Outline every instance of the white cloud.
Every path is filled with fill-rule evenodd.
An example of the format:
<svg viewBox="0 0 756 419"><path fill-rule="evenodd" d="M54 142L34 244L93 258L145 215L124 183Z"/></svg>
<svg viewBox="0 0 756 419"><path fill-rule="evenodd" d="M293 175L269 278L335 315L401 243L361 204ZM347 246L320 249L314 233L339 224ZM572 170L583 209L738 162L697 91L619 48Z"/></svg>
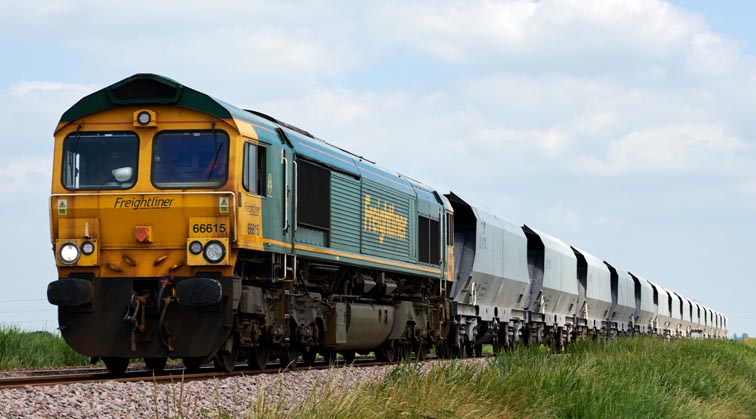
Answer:
<svg viewBox="0 0 756 419"><path fill-rule="evenodd" d="M750 180L744 182L739 185L739 189L742 193L747 195L756 196L756 180Z"/></svg>
<svg viewBox="0 0 756 419"><path fill-rule="evenodd" d="M730 169L737 160L737 154L751 147L740 139L727 134L725 128L700 125L685 125L653 128L631 132L609 145L605 158L580 158L578 162L582 164L579 170L601 174L610 174L648 172L703 172Z"/></svg>
<svg viewBox="0 0 756 419"><path fill-rule="evenodd" d="M448 61L458 61L469 57L470 46L482 41L489 45L493 43L514 44L522 40L525 36L526 25L537 9L537 4L529 1L516 1L504 2L484 1L471 6L454 2L443 2L430 4L426 2L414 2L398 7L395 3L387 4L379 12L378 21L398 42L406 42L432 55Z"/></svg>
<svg viewBox="0 0 756 419"><path fill-rule="evenodd" d="M42 188L49 189L52 163L52 156L28 155L15 156L11 157L0 155L0 193L30 193L34 194Z"/></svg>
<svg viewBox="0 0 756 419"><path fill-rule="evenodd" d="M567 148L570 139L568 135L561 131L553 128L539 129L500 129L483 127L473 131L470 139L474 147L487 153L527 152L536 151L547 157L559 156Z"/></svg>
<svg viewBox="0 0 756 419"><path fill-rule="evenodd" d="M547 214L547 219L551 225L558 226L562 230L571 230L573 231L577 230L583 226L582 217L578 214L565 208L563 205L560 204L555 207L550 209Z"/></svg>
<svg viewBox="0 0 756 419"><path fill-rule="evenodd" d="M88 85L67 83L43 81L24 81L10 86L9 93L14 96L21 98L34 94L42 94L47 95L51 93L69 96L73 98L81 97L98 89L99 87L95 85Z"/></svg>
<svg viewBox="0 0 756 419"><path fill-rule="evenodd" d="M564 203L560 203L550 208L546 213L544 217L548 224L548 228L552 231L567 232L576 232L598 230L614 230L622 226L621 221L615 218L604 215L596 214L592 214L595 208L583 208L582 211L587 211L582 213L578 210L573 208L568 208ZM574 236L574 234L569 235Z"/></svg>
<svg viewBox="0 0 756 419"><path fill-rule="evenodd" d="M4 127L4 138L7 144L13 144L12 150L20 154L48 156L52 154L52 136L55 128L62 114L82 97L97 90L99 86L45 81L21 81L10 86L5 90L0 90L0 126Z"/></svg>
<svg viewBox="0 0 756 419"><path fill-rule="evenodd" d="M703 31L693 35L690 39L690 48L686 63L686 67L689 73L704 78L719 78L728 76L739 72L743 67L743 61L750 61L745 59L742 55L738 44L719 35L708 31Z"/></svg>
<svg viewBox="0 0 756 419"><path fill-rule="evenodd" d="M642 65L661 62L670 63L685 52L689 38L706 27L701 18L664 2L655 0L627 1L546 0L542 1L517 0L505 2L485 1L474 3L440 2L416 2L400 7L393 3L385 6L378 15L381 24L397 42L406 43L432 56L446 61L485 64L505 64L511 67L530 66L539 62L548 71L572 68L587 68L598 61L615 69L629 65L636 67L640 58ZM536 72L544 72L542 66Z"/></svg>

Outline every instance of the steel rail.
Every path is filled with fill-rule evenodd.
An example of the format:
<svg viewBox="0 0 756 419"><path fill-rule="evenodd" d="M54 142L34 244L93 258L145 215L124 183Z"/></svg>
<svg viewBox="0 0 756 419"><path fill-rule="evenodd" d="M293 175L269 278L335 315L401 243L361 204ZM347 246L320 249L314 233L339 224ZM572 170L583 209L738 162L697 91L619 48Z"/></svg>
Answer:
<svg viewBox="0 0 756 419"><path fill-rule="evenodd" d="M170 368L158 373L144 369L127 371L126 373L117 375L103 370L90 373L80 373L81 369L75 369L73 374L66 373L66 370L56 370L57 374L33 375L0 378L0 390L27 387L62 385L82 383L113 382L141 382L148 381L156 383L168 383L183 382L243 376L252 376L260 374L277 374L292 371L318 370L346 366L342 360L332 364L321 361L307 367L302 361L296 367L283 368L278 364L270 363L266 369L262 371L250 369L246 366L238 365L236 370L227 373L218 371L211 367L204 367L197 371L189 371L183 368ZM355 367L386 366L392 364L385 362L379 362L373 359L357 359L351 365ZM29 371L30 375L38 372ZM48 374L51 371L43 371Z"/></svg>

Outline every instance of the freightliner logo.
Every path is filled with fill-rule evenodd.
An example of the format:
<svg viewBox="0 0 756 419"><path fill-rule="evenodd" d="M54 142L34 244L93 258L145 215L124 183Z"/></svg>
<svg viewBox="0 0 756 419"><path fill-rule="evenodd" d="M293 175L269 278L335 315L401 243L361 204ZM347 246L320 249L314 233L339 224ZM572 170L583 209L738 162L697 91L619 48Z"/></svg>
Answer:
<svg viewBox="0 0 756 419"><path fill-rule="evenodd" d="M151 197L147 198L143 197L141 198L135 197L129 198L117 197L114 202L113 208L119 209L126 208L134 210L147 209L160 209L171 208L174 198L169 198Z"/></svg>

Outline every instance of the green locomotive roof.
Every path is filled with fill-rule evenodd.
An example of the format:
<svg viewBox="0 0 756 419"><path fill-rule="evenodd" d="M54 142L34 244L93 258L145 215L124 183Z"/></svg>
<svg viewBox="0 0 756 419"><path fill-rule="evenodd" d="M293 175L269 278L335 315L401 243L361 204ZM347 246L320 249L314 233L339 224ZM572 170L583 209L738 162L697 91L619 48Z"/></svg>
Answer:
<svg viewBox="0 0 756 419"><path fill-rule="evenodd" d="M169 78L154 74L136 74L112 85L95 92L83 98L65 112L61 118L61 123L67 123L96 112L124 105L139 105L162 104L173 105L204 112L222 119L244 116L243 120L250 120L244 111L224 103L205 94L185 86Z"/></svg>

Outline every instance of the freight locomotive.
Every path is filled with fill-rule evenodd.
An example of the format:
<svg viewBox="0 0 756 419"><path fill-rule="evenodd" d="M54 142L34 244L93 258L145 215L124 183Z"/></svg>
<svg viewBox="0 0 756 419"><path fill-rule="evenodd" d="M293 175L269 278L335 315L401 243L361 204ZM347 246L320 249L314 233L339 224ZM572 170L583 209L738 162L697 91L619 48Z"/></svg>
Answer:
<svg viewBox="0 0 756 419"><path fill-rule="evenodd" d="M219 369L229 371L242 361L260 370L275 358L284 366L300 359L311 364L318 354L329 361L339 354L349 362L357 353L373 352L382 360L425 355L433 348L440 356L478 355L484 343L498 350L520 342L549 344L558 350L576 338L639 334L726 337L727 317L529 226L518 226L469 203L455 193L445 194L317 138L308 132L264 114L238 108L162 76L140 73L82 98L63 115L56 129L50 214L51 238L59 277L46 289L49 302L57 306L61 335L75 351L103 361L110 371L123 372L132 358L143 358L150 369L161 370L169 358L180 358L190 370L212 360Z"/></svg>

